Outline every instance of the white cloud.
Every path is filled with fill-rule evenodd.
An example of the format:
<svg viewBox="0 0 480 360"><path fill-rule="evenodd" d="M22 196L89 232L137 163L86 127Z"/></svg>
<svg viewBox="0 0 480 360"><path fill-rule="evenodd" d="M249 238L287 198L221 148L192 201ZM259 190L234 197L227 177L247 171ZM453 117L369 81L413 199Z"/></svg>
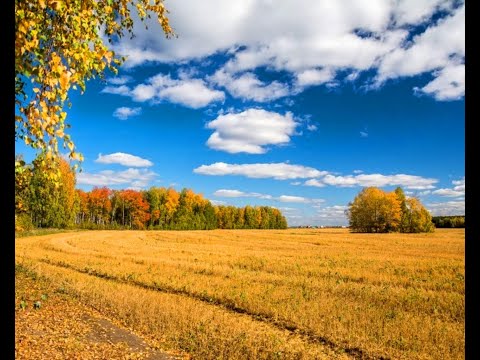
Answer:
<svg viewBox="0 0 480 360"><path fill-rule="evenodd" d="M268 194L264 194L253 192L245 192L237 190L222 189L215 191L213 195L220 197L235 198L243 197L250 198L257 198L289 203L302 203L306 204L309 203L313 203L317 204L323 202L323 199L316 199L308 198L297 196L285 195L281 195L277 197Z"/></svg>
<svg viewBox="0 0 480 360"><path fill-rule="evenodd" d="M465 177L461 178L463 179L451 181L454 186L453 188L444 188L438 189L432 192L432 194L448 197L461 197L465 196Z"/></svg>
<svg viewBox="0 0 480 360"><path fill-rule="evenodd" d="M268 84L258 79L256 75L250 72L245 73L240 76L236 77L222 69L221 69L208 79L212 82L227 89L231 95L237 98L252 100L259 102L264 102L274 100L289 95L289 87L277 81L274 81Z"/></svg>
<svg viewBox="0 0 480 360"><path fill-rule="evenodd" d="M216 206L221 205L226 205L226 202L225 201L215 200L209 200L211 204Z"/></svg>
<svg viewBox="0 0 480 360"><path fill-rule="evenodd" d="M237 190L220 189L220 190L215 191L213 195L215 196L222 197L228 197L232 198L243 197L255 198L268 199L272 199L272 195L263 194L252 192L245 192Z"/></svg>
<svg viewBox="0 0 480 360"><path fill-rule="evenodd" d="M223 92L216 90L209 89L202 80L194 79L195 80L181 81L175 85L161 90L158 94L159 98L165 99L171 102L181 104L195 109L207 106L212 102L223 101L225 97Z"/></svg>
<svg viewBox="0 0 480 360"><path fill-rule="evenodd" d="M307 126L307 130L311 131L315 131L318 130L317 126L313 124L310 125L309 123Z"/></svg>
<svg viewBox="0 0 480 360"><path fill-rule="evenodd" d="M101 93L113 94L116 95L129 96L131 93L131 91L129 87L125 85L120 85L122 86L107 86L103 89L102 89Z"/></svg>
<svg viewBox="0 0 480 360"><path fill-rule="evenodd" d="M368 133L364 131L360 131L360 137L364 138L368 137Z"/></svg>
<svg viewBox="0 0 480 360"><path fill-rule="evenodd" d="M317 179L310 179L306 181L305 182L304 184L308 186L320 187L324 187L326 185Z"/></svg>
<svg viewBox="0 0 480 360"><path fill-rule="evenodd" d="M107 86L101 91L104 93L116 94L126 96L130 96L134 101L139 102L151 101L153 103L157 103L163 101L167 101L178 104L197 109L208 105L213 102L224 101L225 95L222 91L211 89L207 86L204 80L187 78L183 72L181 79L172 79L170 75L159 74L146 80L146 83L137 85L131 89L125 85L117 87Z"/></svg>
<svg viewBox="0 0 480 360"><path fill-rule="evenodd" d="M371 174L365 174L340 176L336 176L329 174L320 179L311 179L306 181L304 185L321 187L323 185L328 185L342 187L349 187L360 186L365 187L374 186L378 187L391 186L402 186L408 189L415 189L417 190L430 189L434 188L434 184L438 182L438 180L431 178L425 178L414 175L399 174L393 175Z"/></svg>
<svg viewBox="0 0 480 360"><path fill-rule="evenodd" d="M116 152L118 153L114 153L106 155L99 154L95 162L105 164L119 164L124 166L135 167L148 167L153 166L153 163L150 161L137 156L120 152Z"/></svg>
<svg viewBox="0 0 480 360"><path fill-rule="evenodd" d="M452 184L455 185L453 189L456 191L461 191L465 192L465 177L463 177L459 180L456 180L452 181Z"/></svg>
<svg viewBox="0 0 480 360"><path fill-rule="evenodd" d="M461 215L465 215L465 200L458 200L456 201L452 201L432 203L426 204L426 208L430 211L433 216L442 216Z"/></svg>
<svg viewBox="0 0 480 360"><path fill-rule="evenodd" d="M395 14L395 21L398 25L413 24L421 23L428 19L434 12L440 9L447 10L451 7L451 1L445 0L403 0L397 2L397 8Z"/></svg>
<svg viewBox="0 0 480 360"><path fill-rule="evenodd" d="M315 85L323 84L332 81L335 77L334 71L330 68L324 68L319 70L317 69L308 69L303 71L296 74L297 80L296 79L297 86L301 87L305 87Z"/></svg>
<svg viewBox="0 0 480 360"><path fill-rule="evenodd" d="M254 154L263 154L269 150L264 146L271 145L282 145L290 143L290 136L294 134L295 128L298 124L293 118L292 114L288 112L284 115L259 109L249 109L240 113L229 113L221 115L207 124L207 128L216 130L208 139L207 144L210 148L225 151L231 153L238 153L242 152Z"/></svg>
<svg viewBox="0 0 480 360"><path fill-rule="evenodd" d="M283 212L298 212L299 210L298 208L286 207L279 207L280 208L277 208Z"/></svg>
<svg viewBox="0 0 480 360"><path fill-rule="evenodd" d="M357 170L353 170L354 175L355 174L358 174L363 173L363 170L361 170L355 169Z"/></svg>
<svg viewBox="0 0 480 360"><path fill-rule="evenodd" d="M123 85L132 81L133 80L131 76L128 76L124 75L122 76L118 76L111 78L107 79L108 83L110 83L114 85Z"/></svg>
<svg viewBox="0 0 480 360"><path fill-rule="evenodd" d="M281 180L318 177L327 174L327 172L318 170L313 168L300 165L293 165L286 163L265 163L243 164L231 164L220 162L209 165L202 165L192 171L198 174L219 176L230 175L245 176L251 178L271 178Z"/></svg>
<svg viewBox="0 0 480 360"><path fill-rule="evenodd" d="M325 184L328 185L343 187L347 187L360 186L360 184L356 177L351 175L343 176L326 175L321 181ZM305 185L310 185L306 183L305 183Z"/></svg>
<svg viewBox="0 0 480 360"><path fill-rule="evenodd" d="M316 217L323 219L327 219L330 221L335 220L332 222L337 223L344 223L347 219L347 215L346 217L345 212L348 208L348 206L342 205L333 205L335 206L320 207L317 212Z"/></svg>
<svg viewBox="0 0 480 360"><path fill-rule="evenodd" d="M213 102L223 101L225 97L224 93L221 91L209 89L202 79L191 79L184 77L181 79L172 79L170 75L159 74L148 79L146 84L137 85L132 91L132 100L141 102L149 100L156 102L165 100L193 108L199 108L204 107Z"/></svg>
<svg viewBox="0 0 480 360"><path fill-rule="evenodd" d="M439 100L456 100L464 97L465 91L465 65L461 64L462 65L450 66L446 67L435 73L437 77L422 88L415 87L414 90L418 92L427 94L432 96Z"/></svg>
<svg viewBox="0 0 480 360"><path fill-rule="evenodd" d="M121 120L125 120L129 118L129 117L136 116L140 115L142 109L139 107L133 108L125 107L121 107L119 108L118 108L114 111L113 116L116 117Z"/></svg>
<svg viewBox="0 0 480 360"><path fill-rule="evenodd" d="M432 194L448 197L460 197L465 195L466 194L462 191L456 191L452 189L446 188L442 188L432 192Z"/></svg>
<svg viewBox="0 0 480 360"><path fill-rule="evenodd" d="M292 203L319 203L325 201L322 199L314 199L297 196L283 195L282 195L277 198L277 200L281 202Z"/></svg>
<svg viewBox="0 0 480 360"><path fill-rule="evenodd" d="M315 205L316 211L314 214L302 212L299 214L300 211L294 212L287 212L284 214L286 217L290 226L297 226L314 225L321 226L319 225L332 226L343 226L348 225L348 219L344 212L348 207L343 205L323 206L319 205Z"/></svg>
<svg viewBox="0 0 480 360"><path fill-rule="evenodd" d="M157 175L156 173L147 169L140 169L128 168L128 169L121 171L104 170L97 173L92 173L82 172L77 175L77 183L81 185L99 186L119 186L137 189L146 188Z"/></svg>
<svg viewBox="0 0 480 360"><path fill-rule="evenodd" d="M396 1L374 0L350 0L326 1L310 0L258 1L248 0L232 3L219 0L205 0L201 2L190 0L178 0L167 4L171 23L179 37L166 42L160 28L154 19L148 20L149 29L145 30L143 23L136 21L134 27L135 39L124 37L116 47L117 53L128 56L126 67L137 66L147 61L178 62L204 58L219 52L230 54L232 58L223 68L232 75L262 67L275 71L288 71L298 85L306 86L324 83L330 80L327 73L319 74L324 69L332 70L332 79L339 70L347 70L353 75L368 70L378 70L378 82L401 76L412 76L426 72L438 71L463 61L465 52L464 40L465 6L453 0L404 0ZM439 14L440 9L447 15L435 22L431 21L434 14ZM426 25L426 30L410 39L419 29L418 25ZM252 88L269 86L270 84L254 84ZM357 76L352 75L346 78L350 81Z"/></svg>
<svg viewBox="0 0 480 360"><path fill-rule="evenodd" d="M378 81L381 81L402 76L411 76L436 70L434 75L440 76L445 73L445 68L456 67L462 62L465 55L465 6L464 4L453 12L452 15L438 21L438 23L429 27L422 33L414 37L411 43L407 43L404 47L400 47L385 55L380 64ZM453 77L457 81L464 84L464 69L459 68L454 70L446 70L447 73L454 72L454 74L442 75L449 78ZM431 87L436 88L444 84L446 80L444 79L439 81L441 84L434 83ZM423 90L429 93L434 92L433 89ZM441 96L436 98L441 100Z"/></svg>

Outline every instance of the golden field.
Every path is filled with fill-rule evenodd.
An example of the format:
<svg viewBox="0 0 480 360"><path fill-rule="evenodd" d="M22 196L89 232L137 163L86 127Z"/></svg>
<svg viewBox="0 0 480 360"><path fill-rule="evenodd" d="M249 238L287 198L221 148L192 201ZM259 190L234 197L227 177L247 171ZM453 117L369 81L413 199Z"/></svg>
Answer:
<svg viewBox="0 0 480 360"><path fill-rule="evenodd" d="M171 349L179 349L198 359L330 359L334 358L395 359L463 359L465 342L464 229L438 229L432 234L354 234L345 229L289 229L281 230L144 231L86 231L16 238L16 262L33 270L53 283L58 290L72 295L103 313Z"/></svg>

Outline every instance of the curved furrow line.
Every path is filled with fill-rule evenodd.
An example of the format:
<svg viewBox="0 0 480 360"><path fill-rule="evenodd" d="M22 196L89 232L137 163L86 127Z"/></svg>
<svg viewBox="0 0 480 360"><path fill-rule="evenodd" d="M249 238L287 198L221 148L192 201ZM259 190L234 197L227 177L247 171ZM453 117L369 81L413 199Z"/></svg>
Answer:
<svg viewBox="0 0 480 360"><path fill-rule="evenodd" d="M234 313L247 315L253 319L271 325L280 330L284 330L288 331L292 334L304 336L305 340L311 343L324 345L334 350L340 350L357 359L368 360L389 360L391 359L382 355L371 354L358 347L351 347L345 344L339 344L325 337L319 335L310 330L300 328L295 324L286 320L278 319L274 319L261 313L256 313L243 308L230 301L217 299L204 294L195 293L184 289L180 289L164 284L159 284L154 282L154 285L146 284L131 278L122 278L98 271L88 267L83 268L78 268L68 263L61 261L54 261L47 259L39 259L39 261L50 265L64 268L106 280L129 285L134 285L147 290L158 291L170 294L185 296L211 305L217 306Z"/></svg>

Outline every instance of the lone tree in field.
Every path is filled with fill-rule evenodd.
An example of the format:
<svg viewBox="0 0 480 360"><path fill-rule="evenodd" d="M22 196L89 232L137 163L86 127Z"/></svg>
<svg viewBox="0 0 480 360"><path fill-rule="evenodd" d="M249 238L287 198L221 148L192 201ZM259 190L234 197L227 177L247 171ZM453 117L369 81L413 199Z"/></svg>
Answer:
<svg viewBox="0 0 480 360"><path fill-rule="evenodd" d="M131 9L135 9L141 21L155 14L167 38L173 34L162 0L15 0L15 138L23 140L25 144L43 152L47 161L59 155L58 144L63 141L63 148L68 148L70 158L82 161L82 156L75 151L74 143L66 132L66 108L69 90L79 88L84 92L87 79L98 77L103 78L106 69L115 73L124 59L114 54L109 44L119 39L126 32L132 34L133 24ZM59 181L61 176L52 162L52 169L46 168L49 180Z"/></svg>
<svg viewBox="0 0 480 360"><path fill-rule="evenodd" d="M427 232L433 232L435 228L430 213L426 210L418 199L414 198L406 198L402 189L398 187L394 192L386 192L376 187L367 187L362 190L349 205L347 212L349 220L350 229L355 232L375 233L396 232L412 233Z"/></svg>

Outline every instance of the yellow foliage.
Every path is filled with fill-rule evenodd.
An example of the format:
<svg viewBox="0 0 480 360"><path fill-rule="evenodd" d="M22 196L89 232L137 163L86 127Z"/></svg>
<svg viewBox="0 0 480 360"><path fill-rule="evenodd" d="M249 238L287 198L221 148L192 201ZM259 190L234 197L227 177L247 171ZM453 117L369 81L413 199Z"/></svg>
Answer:
<svg viewBox="0 0 480 360"><path fill-rule="evenodd" d="M51 144L54 155L59 156L58 141L63 139L64 147L68 147L72 160L74 146L72 140L65 133L65 115L64 107L70 87L79 88L84 92L86 81L96 76L102 78L105 70L117 71L117 67L124 60L109 49L108 42L104 42L105 37L97 29L106 28L106 39L111 40L113 36L121 37L125 32L132 33L133 24L129 0L88 0L84 1L72 0L67 2L56 0L15 0L15 66L16 122L16 138L23 139L25 143L41 151L46 149L47 144ZM141 18L151 14L156 15L167 37L173 35L162 0L156 0L152 6L149 0L133 0L137 5L137 11ZM33 92L28 95L26 88L26 81L32 82ZM37 111L40 106L42 111Z"/></svg>

